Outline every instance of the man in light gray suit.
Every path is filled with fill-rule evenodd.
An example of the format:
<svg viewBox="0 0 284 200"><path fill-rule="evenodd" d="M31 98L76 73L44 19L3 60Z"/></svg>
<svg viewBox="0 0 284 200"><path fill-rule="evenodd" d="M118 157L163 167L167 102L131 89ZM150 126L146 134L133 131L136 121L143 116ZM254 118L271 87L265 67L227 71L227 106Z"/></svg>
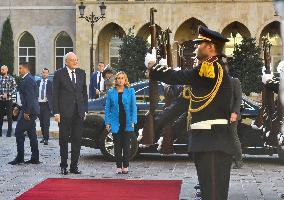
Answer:
<svg viewBox="0 0 284 200"><path fill-rule="evenodd" d="M241 168L243 164L242 159L242 150L240 140L238 136L237 130L238 122L241 118L240 112L240 108L242 101L242 94L241 83L239 79L230 76L231 85L232 89L231 108L231 114L230 118L231 124L230 126L234 139L236 151L236 153L234 157L235 159L235 165L232 167L235 169L239 169ZM225 63L225 67L227 71L228 73L229 71L228 63L226 61Z"/></svg>

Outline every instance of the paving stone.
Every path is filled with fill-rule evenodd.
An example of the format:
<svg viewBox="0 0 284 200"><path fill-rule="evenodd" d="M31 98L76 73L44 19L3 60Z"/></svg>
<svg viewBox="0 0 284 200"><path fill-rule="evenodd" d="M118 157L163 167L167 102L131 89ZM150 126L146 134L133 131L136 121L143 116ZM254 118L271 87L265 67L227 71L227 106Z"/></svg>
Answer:
<svg viewBox="0 0 284 200"><path fill-rule="evenodd" d="M40 159L43 162L39 165L25 165L13 166L6 164L10 161L13 160L16 154L15 137L5 138L7 137L0 137L0 200L9 200L13 199L47 178L75 178L98 179L104 179L157 180L183 180L180 196L180 200L190 200L194 199L195 193L194 187L198 182L194 163L190 161L186 155L166 156L161 156L158 154L144 154L137 156L134 160L130 161L130 170L128 175L115 175L116 170L115 163L107 161L102 155L99 150L95 150L91 148L82 147L80 161L79 169L83 171L83 174L79 175L70 174L66 176L59 174L60 170L59 165L60 161L58 139L51 139L48 146L39 143ZM284 165L279 164L276 155L270 156L245 156L243 169L232 169L229 193L229 200L280 200L280 196L284 191ZM25 159L28 160L31 155L28 137L25 143Z"/></svg>

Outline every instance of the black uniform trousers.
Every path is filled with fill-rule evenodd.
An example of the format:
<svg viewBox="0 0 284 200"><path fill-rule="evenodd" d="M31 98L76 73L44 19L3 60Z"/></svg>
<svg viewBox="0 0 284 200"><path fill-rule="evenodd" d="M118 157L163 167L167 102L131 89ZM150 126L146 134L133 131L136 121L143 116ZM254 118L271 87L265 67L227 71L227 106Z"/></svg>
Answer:
<svg viewBox="0 0 284 200"><path fill-rule="evenodd" d="M47 141L49 138L49 130L50 124L51 110L50 110L48 102L41 102L39 103L40 107L40 115L39 117L40 121L40 125L43 136L43 139Z"/></svg>
<svg viewBox="0 0 284 200"><path fill-rule="evenodd" d="M12 131L12 122L13 124L12 115L12 100L0 100L0 135L2 135L2 131L3 121L4 116L7 115L8 125L7 137L8 136L10 136Z"/></svg>
<svg viewBox="0 0 284 200"><path fill-rule="evenodd" d="M130 145L130 137L133 133L122 131L124 130L118 130L120 131L116 134L111 134L113 135L114 143L114 149L116 164L117 168L122 168L122 165L125 169L126 168L129 166Z"/></svg>
<svg viewBox="0 0 284 200"><path fill-rule="evenodd" d="M60 167L63 168L67 168L68 166L67 162L68 156L68 143L70 137L71 143L71 160L70 169L77 169L78 165L78 161L80 154L81 143L83 131L83 118L80 117L78 111L77 105L76 103L74 111L72 116L60 116L59 131L59 138L60 152L61 160Z"/></svg>
<svg viewBox="0 0 284 200"><path fill-rule="evenodd" d="M206 152L194 152L194 160L197 171L198 178L201 190L202 200L226 200L228 196L228 192L230 177L230 172L232 161L233 160L232 155L219 151L210 151Z"/></svg>
<svg viewBox="0 0 284 200"><path fill-rule="evenodd" d="M30 120L28 120L24 119L24 115L22 110L19 115L16 127L15 132L17 147L17 155L16 160L19 161L24 161L24 148L25 134L23 133L27 132L27 134L30 140L30 145L32 154L31 155L31 160L38 161L39 161L39 154L37 137L36 132L36 123L35 121L37 117L36 115L30 115Z"/></svg>

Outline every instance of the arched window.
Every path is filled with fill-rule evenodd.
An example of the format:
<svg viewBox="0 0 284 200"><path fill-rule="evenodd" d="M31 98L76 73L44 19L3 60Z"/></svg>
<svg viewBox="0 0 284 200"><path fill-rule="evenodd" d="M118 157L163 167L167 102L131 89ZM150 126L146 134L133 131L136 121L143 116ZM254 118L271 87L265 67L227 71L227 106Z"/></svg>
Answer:
<svg viewBox="0 0 284 200"><path fill-rule="evenodd" d="M235 21L228 25L223 29L222 34L223 35L228 39L229 39L229 42L226 43L224 47L224 52L226 56L232 57L236 45L240 45L242 42L243 38L247 38L251 37L250 31L248 29L245 25L239 22Z"/></svg>
<svg viewBox="0 0 284 200"><path fill-rule="evenodd" d="M55 54L56 62L55 60L56 66L56 70L61 68L64 67L65 64L64 59L64 55L69 52L73 52L73 43L71 37L65 32L61 32L56 39L55 44Z"/></svg>
<svg viewBox="0 0 284 200"><path fill-rule="evenodd" d="M271 47L271 52L270 50L271 56L271 70L275 72L278 65L281 60L282 56L282 46L283 46L281 38L280 29L280 22L276 21L275 21L265 26L265 27L262 31L260 37L260 43L262 46L262 39L263 37L267 37L272 46Z"/></svg>
<svg viewBox="0 0 284 200"><path fill-rule="evenodd" d="M26 32L22 35L22 36L19 41L19 45L18 54L19 55L18 59L19 63L24 62L28 62L30 66L30 70L31 74L35 75L36 71L36 54L35 41L33 37L30 33Z"/></svg>
<svg viewBox="0 0 284 200"><path fill-rule="evenodd" d="M109 52L110 52L109 56L110 62L109 60L110 66L114 68L118 66L118 62L119 56L120 44L121 46L123 42L122 39L118 36L114 35L111 39L109 45Z"/></svg>

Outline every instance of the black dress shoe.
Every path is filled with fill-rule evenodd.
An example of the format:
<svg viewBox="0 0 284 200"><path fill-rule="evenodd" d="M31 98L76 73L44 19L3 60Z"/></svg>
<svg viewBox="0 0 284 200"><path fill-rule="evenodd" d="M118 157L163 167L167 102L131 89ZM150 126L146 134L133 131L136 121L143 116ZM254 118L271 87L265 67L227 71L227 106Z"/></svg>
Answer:
<svg viewBox="0 0 284 200"><path fill-rule="evenodd" d="M44 143L44 145L48 145L48 140L45 140Z"/></svg>
<svg viewBox="0 0 284 200"><path fill-rule="evenodd" d="M82 172L77 169L79 168L74 168L76 169L70 169L70 173L77 174L81 174Z"/></svg>
<svg viewBox="0 0 284 200"><path fill-rule="evenodd" d="M24 163L24 160L20 160L14 159L14 160L8 163L8 164L15 165L19 165Z"/></svg>
<svg viewBox="0 0 284 200"><path fill-rule="evenodd" d="M29 160L23 163L28 164L38 164L42 163L38 160L31 159Z"/></svg>
<svg viewBox="0 0 284 200"><path fill-rule="evenodd" d="M43 139L39 142L42 143L46 142L45 141L45 139Z"/></svg>
<svg viewBox="0 0 284 200"><path fill-rule="evenodd" d="M67 175L68 173L67 168L61 168L61 174L63 175Z"/></svg>

